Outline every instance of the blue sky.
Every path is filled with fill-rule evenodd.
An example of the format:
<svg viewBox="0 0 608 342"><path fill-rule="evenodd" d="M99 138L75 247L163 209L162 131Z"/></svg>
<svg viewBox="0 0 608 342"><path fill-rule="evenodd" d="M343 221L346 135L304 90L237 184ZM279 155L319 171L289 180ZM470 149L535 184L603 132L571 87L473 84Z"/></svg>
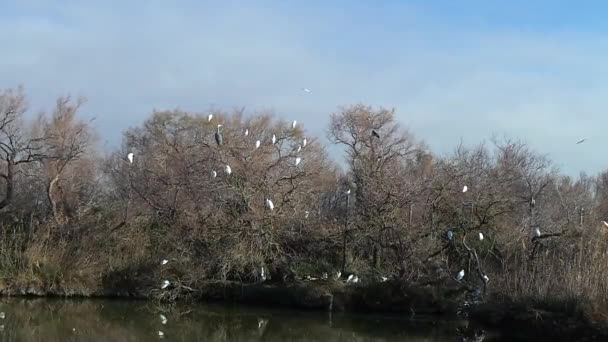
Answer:
<svg viewBox="0 0 608 342"><path fill-rule="evenodd" d="M551 158L566 174L577 175L581 170L593 174L608 167L601 140L604 127L608 126L608 24L602 16L608 9L608 3L597 1L361 1L128 1L56 1L28 0L0 4L0 41L4 42L0 58L0 88L24 85L30 97L32 113L49 108L57 96L65 94L82 95L89 99L82 113L98 118L95 122L104 140L115 146L125 128L138 124L154 109L180 108L200 112L213 106L228 108L245 106L248 111L269 109L289 120L296 117L311 133L324 137L329 114L343 105L362 103L397 108L399 121L440 154L450 153L461 139L468 144L478 143L495 133L523 140ZM583 145L574 144L581 136L590 138ZM304 87L312 89L308 95L299 90Z"/></svg>

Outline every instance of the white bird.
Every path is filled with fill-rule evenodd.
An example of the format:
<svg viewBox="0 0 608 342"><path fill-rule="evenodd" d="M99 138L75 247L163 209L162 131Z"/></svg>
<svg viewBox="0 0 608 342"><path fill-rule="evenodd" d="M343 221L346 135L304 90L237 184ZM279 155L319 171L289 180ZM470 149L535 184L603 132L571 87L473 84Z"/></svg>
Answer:
<svg viewBox="0 0 608 342"><path fill-rule="evenodd" d="M457 275L456 278L458 281L462 280L464 278L465 272L463 268Z"/></svg>
<svg viewBox="0 0 608 342"><path fill-rule="evenodd" d="M217 173L214 169L212 172L212 177L215 178L217 177Z"/></svg>
<svg viewBox="0 0 608 342"><path fill-rule="evenodd" d="M0 319L5 319L6 316L4 312L0 312Z"/></svg>
<svg viewBox="0 0 608 342"><path fill-rule="evenodd" d="M449 241L453 240L453 236L454 234L450 229L447 233L447 236L448 240L451 240Z"/></svg>
<svg viewBox="0 0 608 342"><path fill-rule="evenodd" d="M308 138L304 137L302 143L302 147L306 147L307 143L307 139Z"/></svg>
<svg viewBox="0 0 608 342"><path fill-rule="evenodd" d="M274 205L272 201L268 198L267 198L265 202L268 209L270 209L272 212L274 208Z"/></svg>
<svg viewBox="0 0 608 342"><path fill-rule="evenodd" d="M305 211L305 218L308 218L309 216L309 211Z"/></svg>
<svg viewBox="0 0 608 342"><path fill-rule="evenodd" d="M164 336L164 332L160 331L158 331L158 336L161 338L165 337Z"/></svg>
<svg viewBox="0 0 608 342"><path fill-rule="evenodd" d="M359 281L359 280L358 276L355 276L352 280L353 283L358 283Z"/></svg>
<svg viewBox="0 0 608 342"><path fill-rule="evenodd" d="M489 277L487 275L483 275L483 278L486 283L489 281Z"/></svg>
<svg viewBox="0 0 608 342"><path fill-rule="evenodd" d="M162 314L160 314L161 323L164 325L166 324L168 320L167 320L166 316L165 316Z"/></svg>
<svg viewBox="0 0 608 342"><path fill-rule="evenodd" d="M171 283L167 280L164 280L161 286L161 289L163 289L167 288L170 284Z"/></svg>
<svg viewBox="0 0 608 342"><path fill-rule="evenodd" d="M462 190L463 193L466 193L468 191L468 187L465 185Z"/></svg>
<svg viewBox="0 0 608 342"><path fill-rule="evenodd" d="M161 262L161 265L165 265L169 262L168 261L167 259L163 259Z"/></svg>
<svg viewBox="0 0 608 342"><path fill-rule="evenodd" d="M260 147L261 143L260 139L259 141L258 139L255 144L255 147L258 148Z"/></svg>
<svg viewBox="0 0 608 342"><path fill-rule="evenodd" d="M604 226L608 227L608 222L604 221L600 221L604 224Z"/></svg>
<svg viewBox="0 0 608 342"><path fill-rule="evenodd" d="M580 139L580 140L576 142L576 144L580 144L586 141L587 139L588 138L584 138Z"/></svg>
<svg viewBox="0 0 608 342"><path fill-rule="evenodd" d="M541 237L541 232L539 228L537 226L534 231L535 236L537 237Z"/></svg>
<svg viewBox="0 0 608 342"><path fill-rule="evenodd" d="M226 165L224 169L225 173L229 175L232 173L231 167L228 165Z"/></svg>
<svg viewBox="0 0 608 342"><path fill-rule="evenodd" d="M341 271L339 271L335 274L335 278L336 280L340 279L341 275Z"/></svg>
<svg viewBox="0 0 608 342"><path fill-rule="evenodd" d="M351 189L348 189L346 192L347 196L348 195L351 193Z"/></svg>
<svg viewBox="0 0 608 342"><path fill-rule="evenodd" d="M389 279L387 277L383 276L382 275L381 280L383 282L385 282Z"/></svg>
<svg viewBox="0 0 608 342"><path fill-rule="evenodd" d="M483 234L480 232L479 235L479 239L481 242L484 238Z"/></svg>
<svg viewBox="0 0 608 342"><path fill-rule="evenodd" d="M310 93L310 89L306 88L303 88L302 90L307 93Z"/></svg>
<svg viewBox="0 0 608 342"><path fill-rule="evenodd" d="M272 139L272 144L275 144L276 142L276 138L275 134L273 134Z"/></svg>
<svg viewBox="0 0 608 342"><path fill-rule="evenodd" d="M328 273L326 272L324 272L321 277L322 280L327 280L328 278Z"/></svg>
<svg viewBox="0 0 608 342"><path fill-rule="evenodd" d="M247 128L244 133L245 136L248 136L249 132L249 131Z"/></svg>
<svg viewBox="0 0 608 342"><path fill-rule="evenodd" d="M128 154L127 157L129 162L132 163L133 163L134 152L133 154L132 152Z"/></svg>
<svg viewBox="0 0 608 342"><path fill-rule="evenodd" d="M266 325L268 321L266 319L258 318L258 328L260 329Z"/></svg>
<svg viewBox="0 0 608 342"><path fill-rule="evenodd" d="M295 129L297 124L297 122L295 119L292 123L292 129Z"/></svg>
<svg viewBox="0 0 608 342"><path fill-rule="evenodd" d="M296 157L295 162L295 166L296 166L301 162L301 158L300 157Z"/></svg>
<svg viewBox="0 0 608 342"><path fill-rule="evenodd" d="M302 148L302 145L298 145L297 153L298 152L300 152Z"/></svg>
<svg viewBox="0 0 608 342"><path fill-rule="evenodd" d="M213 114L209 114L208 117L208 122L210 122L212 120L213 116Z"/></svg>
<svg viewBox="0 0 608 342"><path fill-rule="evenodd" d="M265 270L263 266L261 268L261 278L262 280L266 280Z"/></svg>

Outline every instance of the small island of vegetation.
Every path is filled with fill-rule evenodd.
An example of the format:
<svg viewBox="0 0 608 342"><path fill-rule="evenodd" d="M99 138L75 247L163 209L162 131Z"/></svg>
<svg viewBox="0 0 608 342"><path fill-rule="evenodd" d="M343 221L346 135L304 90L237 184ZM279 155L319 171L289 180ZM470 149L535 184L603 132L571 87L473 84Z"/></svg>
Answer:
<svg viewBox="0 0 608 342"><path fill-rule="evenodd" d="M607 300L608 228L602 222L608 215L608 171L595 177L582 174L577 180L559 173L547 157L530 149L524 142L497 137L475 146L457 145L451 155L434 154L423 141L397 123L394 110L358 105L344 107L332 114L326 137L345 151L345 164L329 158L321 139L306 134L304 118L276 118L268 113L246 114L241 110L193 113L180 110L156 111L140 126L125 130L121 148L102 154L93 125L78 115L85 100L60 97L50 112L28 119L23 88L0 90L0 293L5 295L116 296L168 301L220 300L326 310L390 311L408 315L464 315L488 328L516 324L528 333L578 334L583 330L587 336L606 336L608 319Z"/></svg>

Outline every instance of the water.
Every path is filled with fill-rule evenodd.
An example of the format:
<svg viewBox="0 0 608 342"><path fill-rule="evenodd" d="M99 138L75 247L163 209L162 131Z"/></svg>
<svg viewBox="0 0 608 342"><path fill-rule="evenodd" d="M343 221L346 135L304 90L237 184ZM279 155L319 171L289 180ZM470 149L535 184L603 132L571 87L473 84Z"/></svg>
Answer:
<svg viewBox="0 0 608 342"><path fill-rule="evenodd" d="M429 319L417 319L411 320L407 317L345 314L254 308L250 307L200 304L189 306L163 306L153 303L140 301L0 298L0 309L5 315L0 314L0 341L193 341L408 341L413 342L458 341L456 330L464 322L435 322ZM166 325L161 323L160 313L167 317ZM159 331L164 332L164 337L159 337Z"/></svg>

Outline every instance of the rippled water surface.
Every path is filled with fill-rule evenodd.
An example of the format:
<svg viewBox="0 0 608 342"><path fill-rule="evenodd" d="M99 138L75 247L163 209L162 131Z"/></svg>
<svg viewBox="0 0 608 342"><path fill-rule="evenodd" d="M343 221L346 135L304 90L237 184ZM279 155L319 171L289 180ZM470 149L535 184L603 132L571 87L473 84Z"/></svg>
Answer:
<svg viewBox="0 0 608 342"><path fill-rule="evenodd" d="M0 340L5 341L227 341L419 341L459 341L457 330L463 326L464 322L439 322L395 316L361 315L254 308L250 307L200 304L189 306L161 306L150 302L111 300L81 300L4 298L0 302Z"/></svg>

